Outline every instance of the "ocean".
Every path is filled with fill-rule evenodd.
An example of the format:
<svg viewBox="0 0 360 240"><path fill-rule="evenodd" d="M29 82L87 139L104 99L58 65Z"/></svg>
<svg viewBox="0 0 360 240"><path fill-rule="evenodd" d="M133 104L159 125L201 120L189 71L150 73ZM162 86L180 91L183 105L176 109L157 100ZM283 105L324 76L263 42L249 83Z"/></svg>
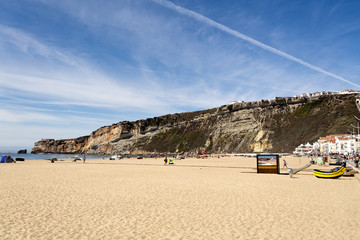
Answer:
<svg viewBox="0 0 360 240"><path fill-rule="evenodd" d="M26 160L38 160L55 158L60 159L69 159L75 156L83 157L82 156L84 155L80 154L24 154L6 153L0 153L0 156L7 155L11 156L14 159L19 158L23 158ZM85 154L86 158L89 159L94 159L109 158L109 156L101 155L89 155Z"/></svg>

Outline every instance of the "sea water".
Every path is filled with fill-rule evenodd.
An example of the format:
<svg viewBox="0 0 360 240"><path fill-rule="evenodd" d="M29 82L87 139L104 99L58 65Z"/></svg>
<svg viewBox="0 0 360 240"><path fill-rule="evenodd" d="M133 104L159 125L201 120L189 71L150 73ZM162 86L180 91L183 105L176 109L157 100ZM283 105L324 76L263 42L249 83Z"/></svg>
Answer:
<svg viewBox="0 0 360 240"><path fill-rule="evenodd" d="M76 156L81 157L85 155L83 154L24 154L6 153L0 153L0 157L4 155L8 155L12 157L14 159L19 158L23 158L26 160L38 160L55 158L60 159L70 159ZM86 158L89 159L96 159L109 158L109 156L101 155L89 155L85 154Z"/></svg>

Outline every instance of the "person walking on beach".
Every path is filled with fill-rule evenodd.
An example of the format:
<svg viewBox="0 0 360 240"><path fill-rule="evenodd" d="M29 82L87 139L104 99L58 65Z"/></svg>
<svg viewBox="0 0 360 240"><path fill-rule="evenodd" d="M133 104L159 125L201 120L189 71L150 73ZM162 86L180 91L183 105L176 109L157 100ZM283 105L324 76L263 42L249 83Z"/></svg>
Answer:
<svg viewBox="0 0 360 240"><path fill-rule="evenodd" d="M287 163L285 159L283 159L283 168L288 168L287 165Z"/></svg>
<svg viewBox="0 0 360 240"><path fill-rule="evenodd" d="M83 155L83 163L85 163L86 157L87 156Z"/></svg>
<svg viewBox="0 0 360 240"><path fill-rule="evenodd" d="M164 161L164 165L166 165L168 161L167 158L167 156L165 156Z"/></svg>

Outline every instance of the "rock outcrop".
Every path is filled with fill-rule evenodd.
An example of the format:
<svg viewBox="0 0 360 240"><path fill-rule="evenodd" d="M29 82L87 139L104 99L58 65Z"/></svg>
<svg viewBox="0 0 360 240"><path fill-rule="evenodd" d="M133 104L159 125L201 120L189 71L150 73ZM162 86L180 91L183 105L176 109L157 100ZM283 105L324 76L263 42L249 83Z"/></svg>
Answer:
<svg viewBox="0 0 360 240"><path fill-rule="evenodd" d="M35 143L32 153L75 153L98 154L146 154L166 152L177 153L196 153L202 151L210 153L219 152L230 152L234 153L247 152L263 152L267 150L274 152L292 152L300 143L317 141L318 137L338 133L346 133L351 124L357 124L354 115L358 114L356 103L357 94L350 94L346 95L332 95L313 98L277 98L271 101L264 100L250 103L235 103L218 108L201 111L168 115L131 122L126 121L100 128L87 136L71 139L59 140L49 139L41 140Z"/></svg>
<svg viewBox="0 0 360 240"><path fill-rule="evenodd" d="M27 149L23 149L21 150L20 150L16 153L19 154L27 154Z"/></svg>

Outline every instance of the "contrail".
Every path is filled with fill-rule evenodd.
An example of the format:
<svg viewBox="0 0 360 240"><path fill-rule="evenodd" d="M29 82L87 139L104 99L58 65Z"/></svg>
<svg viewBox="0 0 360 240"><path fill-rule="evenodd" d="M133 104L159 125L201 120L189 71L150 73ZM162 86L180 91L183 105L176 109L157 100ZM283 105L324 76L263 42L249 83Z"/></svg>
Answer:
<svg viewBox="0 0 360 240"><path fill-rule="evenodd" d="M190 10L184 8L174 4L166 0L149 0L156 3L162 6L173 10L181 14L188 16L208 25L218 29L236 37L246 41L250 43L273 53L283 57L297 63L307 67L313 70L324 74L347 83L360 88L360 85L354 83L342 77L327 71L321 68L288 54L256 40L243 34L213 20L209 18Z"/></svg>

